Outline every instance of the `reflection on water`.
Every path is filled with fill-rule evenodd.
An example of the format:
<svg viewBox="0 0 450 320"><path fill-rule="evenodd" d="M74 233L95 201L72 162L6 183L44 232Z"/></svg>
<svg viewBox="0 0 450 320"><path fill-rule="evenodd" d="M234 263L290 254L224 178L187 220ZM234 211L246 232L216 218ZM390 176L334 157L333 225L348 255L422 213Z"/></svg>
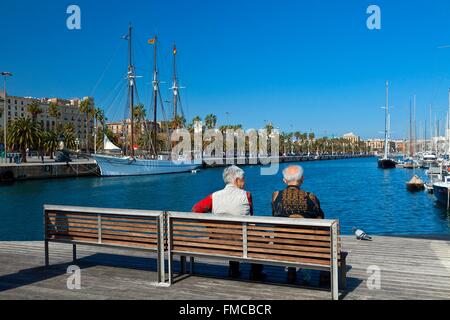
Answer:
<svg viewBox="0 0 450 320"><path fill-rule="evenodd" d="M222 176L222 169L207 169L195 174L188 173L172 175L117 178L88 178L21 182L10 186L0 186L0 240L41 240L43 231L42 206L46 204L53 204L161 210L189 211L196 201L223 187ZM372 234L450 234L449 217L445 209L437 205L432 195L423 192L415 193L407 192L405 183L413 176L413 171L405 169L379 170L375 159L353 159L351 160L327 161L302 163L305 169L305 180L304 189L315 193L319 198L327 218L340 218L342 232L349 235L353 226L357 226ZM271 198L272 192L283 188L281 172L275 176L260 176L260 166L245 167L247 189L253 193L256 215L271 215ZM416 174L424 177L423 171L417 169Z"/></svg>

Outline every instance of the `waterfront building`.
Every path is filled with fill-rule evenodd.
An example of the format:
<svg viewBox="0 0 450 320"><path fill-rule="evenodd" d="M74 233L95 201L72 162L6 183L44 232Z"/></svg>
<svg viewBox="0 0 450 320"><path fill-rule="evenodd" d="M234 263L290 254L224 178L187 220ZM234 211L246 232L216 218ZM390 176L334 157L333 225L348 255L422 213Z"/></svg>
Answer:
<svg viewBox="0 0 450 320"><path fill-rule="evenodd" d="M115 135L123 136L123 134L128 135L126 136L131 136L131 119L127 119L122 121L114 122L107 123L107 128L108 126L109 131ZM143 134L147 131L145 130L151 130L154 126L154 122L149 120L145 120L147 121L142 121L140 124L140 133ZM158 133L160 133L162 124L161 122L157 122L156 125L156 129ZM135 121L135 126L138 127L139 123ZM135 133L138 130L136 129Z"/></svg>
<svg viewBox="0 0 450 320"><path fill-rule="evenodd" d="M366 142L370 152L376 154L380 154L384 152L384 143L385 143L383 139L368 139L367 142ZM389 141L389 152L393 153L397 152L396 149L396 145L395 141Z"/></svg>
<svg viewBox="0 0 450 320"><path fill-rule="evenodd" d="M40 98L11 96L7 95L6 114L8 124L18 118L31 118L32 115L27 108L33 103L37 103L41 111L36 117L36 121L40 124L43 130L56 130L57 126L60 125L64 126L70 124L73 126L76 137L83 143L86 138L86 127L89 126L89 132L92 133L94 129L94 121L92 118L87 125L86 122L86 118L84 113L80 111L80 104L82 100L87 99L91 100L91 104L94 105L94 99L90 97L86 97L82 99L76 98L72 99L50 98ZM5 95L4 92L0 92L0 127L3 131L3 116L4 99ZM59 117L52 117L49 112L51 103L57 106L59 111Z"/></svg>
<svg viewBox="0 0 450 320"><path fill-rule="evenodd" d="M343 135L343 139L350 141L351 143L355 143L356 144L360 142L361 141L360 137L356 135L352 132L348 133L347 133Z"/></svg>

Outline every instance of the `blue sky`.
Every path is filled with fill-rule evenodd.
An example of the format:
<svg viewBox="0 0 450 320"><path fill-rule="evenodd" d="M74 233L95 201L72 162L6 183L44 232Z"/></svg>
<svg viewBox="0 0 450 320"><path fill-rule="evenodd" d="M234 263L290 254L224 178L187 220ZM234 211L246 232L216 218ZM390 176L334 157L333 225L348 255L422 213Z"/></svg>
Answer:
<svg viewBox="0 0 450 320"><path fill-rule="evenodd" d="M1 20L0 69L14 72L14 77L9 82L9 93L14 95L74 97L94 95L98 105L104 108L110 120L122 118L125 111L123 98L113 99L124 85L122 80L126 66L126 42L120 38L127 32L128 23L132 22L135 29L135 54L137 73L143 76L139 81L140 98L147 106L149 101L149 76L152 68L151 47L145 42L157 32L160 39L160 68L164 99L170 100L171 54L172 43L176 41L178 49L178 63L181 85L186 87L182 93L184 111L188 119L214 112L218 116L220 124L224 124L229 111L229 123L241 123L247 128L260 128L267 119L283 130L315 131L321 135L341 134L351 131L364 137L381 137L384 126L384 87L386 79L391 82L392 129L394 137L406 138L410 97L417 94L417 123L427 120L429 104L433 104L433 114L444 121L450 84L450 49L437 49L450 43L450 1L351 0L347 1L241 0L104 1L100 0L48 1L0 1ZM82 30L72 32L66 28L66 8L71 4L79 5L82 12ZM366 28L366 8L372 4L380 5L382 15L382 29L374 32Z"/></svg>

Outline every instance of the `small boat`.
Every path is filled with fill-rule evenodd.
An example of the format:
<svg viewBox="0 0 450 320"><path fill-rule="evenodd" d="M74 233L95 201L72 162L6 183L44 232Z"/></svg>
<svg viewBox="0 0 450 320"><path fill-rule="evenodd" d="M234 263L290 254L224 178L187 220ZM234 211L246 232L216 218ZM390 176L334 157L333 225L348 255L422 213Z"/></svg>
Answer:
<svg viewBox="0 0 450 320"><path fill-rule="evenodd" d="M403 168L408 169L415 169L420 168L420 164L417 161L413 160L406 160L404 163Z"/></svg>
<svg viewBox="0 0 450 320"><path fill-rule="evenodd" d="M404 163L405 165L404 161L403 161L399 159L399 160L396 161L396 168L404 168Z"/></svg>
<svg viewBox="0 0 450 320"><path fill-rule="evenodd" d="M407 189L412 192L421 191L423 191L425 188L425 184L423 180L416 175L415 174L411 180L407 182Z"/></svg>

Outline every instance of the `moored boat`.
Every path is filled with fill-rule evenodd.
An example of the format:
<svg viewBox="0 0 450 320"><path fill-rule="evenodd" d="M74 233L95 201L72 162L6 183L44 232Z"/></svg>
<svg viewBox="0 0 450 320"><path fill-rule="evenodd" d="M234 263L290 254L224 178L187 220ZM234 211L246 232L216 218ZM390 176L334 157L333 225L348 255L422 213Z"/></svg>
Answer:
<svg viewBox="0 0 450 320"><path fill-rule="evenodd" d="M423 180L416 175L414 175L412 179L409 181L408 181L406 185L408 190L412 192L421 191L423 191L425 188L425 184Z"/></svg>
<svg viewBox="0 0 450 320"><path fill-rule="evenodd" d="M437 182L433 183L433 193L438 202L443 205L449 208L450 204L449 201L450 183L445 181L446 182Z"/></svg>
<svg viewBox="0 0 450 320"><path fill-rule="evenodd" d="M157 55L157 37L148 41L154 46L153 94L153 128L150 140L149 149L153 148L152 154L141 154L139 157L135 155L135 149L137 149L135 142L134 116L135 110L134 98L137 94L135 68L132 62L132 28L130 24L127 36L124 37L128 42L129 63L127 76L128 88L130 122L131 126L130 135L130 142L125 139L127 147L124 152L118 147L105 138L104 149L114 152L121 152L121 155L99 154L93 155L102 176L127 176L150 175L166 174L186 172L191 172L202 165L202 160L178 159L163 158L159 153L157 149L158 145L156 123L157 125L157 111L158 101L163 101L160 94L157 63L156 59ZM173 56L174 61L173 92L174 114L174 124L177 118L177 106L180 101L179 89L176 71L175 57L177 52L174 45ZM179 128L174 126L173 131ZM166 134L170 137L170 131Z"/></svg>
<svg viewBox="0 0 450 320"><path fill-rule="evenodd" d="M391 169L396 168L397 163L396 162L395 160L387 158L383 158L378 160L378 167L382 169Z"/></svg>
<svg viewBox="0 0 450 320"><path fill-rule="evenodd" d="M390 126L389 99L389 84L387 80L386 83L386 95L385 118L385 131L384 152L384 157L378 160L378 168L383 169L391 169L396 168L397 162L393 159L389 157L389 146L390 130Z"/></svg>

